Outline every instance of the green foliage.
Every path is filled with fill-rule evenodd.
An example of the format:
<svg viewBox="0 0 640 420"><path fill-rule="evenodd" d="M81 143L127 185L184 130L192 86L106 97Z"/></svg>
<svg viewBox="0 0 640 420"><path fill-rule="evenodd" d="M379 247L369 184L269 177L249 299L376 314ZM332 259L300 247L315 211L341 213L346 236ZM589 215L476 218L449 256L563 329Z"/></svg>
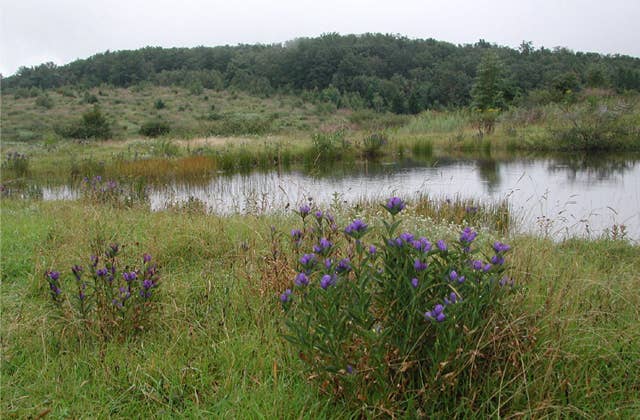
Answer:
<svg viewBox="0 0 640 420"><path fill-rule="evenodd" d="M3 165L3 170L7 170L13 173L14 176L19 177L24 177L28 174L29 170L29 157L25 154L17 152L10 152L6 154L6 159Z"/></svg>
<svg viewBox="0 0 640 420"><path fill-rule="evenodd" d="M150 137L158 137L167 134L171 131L171 127L168 121L162 120L151 120L144 123L140 128L139 133L145 136Z"/></svg>
<svg viewBox="0 0 640 420"><path fill-rule="evenodd" d="M81 120L70 124L66 126L60 126L56 128L57 133L64 137L79 139L109 139L112 135L111 125L104 115L102 113L100 108L95 104L93 108L83 114Z"/></svg>
<svg viewBox="0 0 640 420"><path fill-rule="evenodd" d="M164 109L166 106L166 105L162 99L157 99L154 103L154 108L158 110Z"/></svg>
<svg viewBox="0 0 640 420"><path fill-rule="evenodd" d="M353 407L381 407L389 412L417 409L432 414L445 407L454 407L459 395L469 395L475 384L483 383L483 375L469 365L477 348L484 346L485 332L501 329L498 322L505 307L501 299L513 282L504 276L504 256L510 247L498 242L494 244L492 264L482 260L492 255L475 247L476 232L465 228L457 242L433 244L425 238L418 238L409 232L399 233L400 220L394 216L404 208L402 201L393 197L385 207L393 217L383 221L379 235L374 235L366 224L358 219L346 228L344 238L337 230L332 217L321 214L309 223L308 208L300 208L304 228L292 232L299 273L295 279L296 286L282 294L281 299L286 315L286 339L291 342L323 390ZM508 340L493 341L495 360L510 347ZM438 401L442 394L448 397L449 401ZM315 254L305 254L312 245Z"/></svg>
<svg viewBox="0 0 640 420"><path fill-rule="evenodd" d="M49 285L48 292L54 305L57 309L62 332L69 329L82 339L97 338L106 342L115 337L125 337L137 334L154 325L154 314L157 310L156 295L160 280L157 265L151 263L151 257L146 253L141 259L141 264L129 265L120 260L120 245L111 243L103 252L93 254L87 266L74 265L71 270L72 276L66 279L64 275L57 271L47 271L46 276Z"/></svg>
<svg viewBox="0 0 640 420"><path fill-rule="evenodd" d="M330 131L314 133L312 136L312 144L311 155L306 157L307 163L316 163L325 164L333 161L344 160L351 147L350 144L346 139L344 130L338 129Z"/></svg>
<svg viewBox="0 0 640 420"><path fill-rule="evenodd" d="M96 95L86 91L83 97L83 102L89 104L96 104L100 101L99 100Z"/></svg>
<svg viewBox="0 0 640 420"><path fill-rule="evenodd" d="M504 83L503 67L496 54L492 52L488 52L484 56L477 69L477 73L471 93L473 107L481 111L485 111L489 109L500 109L505 106L504 95Z"/></svg>
<svg viewBox="0 0 640 420"><path fill-rule="evenodd" d="M50 109L54 107L54 102L52 98L46 93L43 93L36 98L35 103L36 106L41 107L46 109Z"/></svg>
<svg viewBox="0 0 640 420"><path fill-rule="evenodd" d="M376 158L382 155L382 148L388 143L388 139L386 135L382 132L378 132L369 135L364 138L363 143L363 152L365 157L372 158Z"/></svg>

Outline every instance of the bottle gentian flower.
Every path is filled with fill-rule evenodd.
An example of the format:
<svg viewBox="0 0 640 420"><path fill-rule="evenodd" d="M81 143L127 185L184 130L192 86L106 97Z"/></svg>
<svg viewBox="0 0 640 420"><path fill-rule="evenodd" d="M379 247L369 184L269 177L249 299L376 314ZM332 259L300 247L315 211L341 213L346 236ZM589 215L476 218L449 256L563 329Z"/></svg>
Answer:
<svg viewBox="0 0 640 420"><path fill-rule="evenodd" d="M405 204L403 200L398 197L393 196L395 197L390 197L385 206L386 210L392 215L396 215L397 214L405 208Z"/></svg>
<svg viewBox="0 0 640 420"><path fill-rule="evenodd" d="M327 288L335 283L335 277L328 274L326 274L321 278L320 283L321 288L326 290Z"/></svg>
<svg viewBox="0 0 640 420"><path fill-rule="evenodd" d="M280 300L283 304L291 301L292 290L290 289L286 289L285 292L280 295Z"/></svg>
<svg viewBox="0 0 640 420"><path fill-rule="evenodd" d="M418 259L415 259L414 264L414 269L418 272L420 272L426 270L428 265L427 263L422 261Z"/></svg>
<svg viewBox="0 0 640 420"><path fill-rule="evenodd" d="M411 281L411 284L414 289L418 287L419 283L419 280L417 278L413 278Z"/></svg>
<svg viewBox="0 0 640 420"><path fill-rule="evenodd" d="M297 286L305 286L309 284L309 280L306 274L302 272L297 274L294 280L294 284Z"/></svg>
<svg viewBox="0 0 640 420"><path fill-rule="evenodd" d="M473 242L477 236L477 232L473 231L470 227L466 227L462 232L460 236L460 242L465 244L469 244Z"/></svg>
<svg viewBox="0 0 640 420"><path fill-rule="evenodd" d="M365 222L360 219L356 219L350 224L345 228L345 233L355 239L359 239L366 233L368 226Z"/></svg>
<svg viewBox="0 0 640 420"><path fill-rule="evenodd" d="M311 210L309 206L305 204L301 206L300 205L299 212L300 216L304 219L305 218L308 216Z"/></svg>
<svg viewBox="0 0 640 420"><path fill-rule="evenodd" d="M317 259L315 254L304 254L300 259L299 261L304 268L309 269L313 267L317 262Z"/></svg>
<svg viewBox="0 0 640 420"><path fill-rule="evenodd" d="M509 245L498 241L495 241L493 245L493 249L494 249L496 253L503 253L508 251L512 248Z"/></svg>
<svg viewBox="0 0 640 420"><path fill-rule="evenodd" d="M443 252L447 251L448 247L444 240L438 240L436 243L436 247L441 251Z"/></svg>

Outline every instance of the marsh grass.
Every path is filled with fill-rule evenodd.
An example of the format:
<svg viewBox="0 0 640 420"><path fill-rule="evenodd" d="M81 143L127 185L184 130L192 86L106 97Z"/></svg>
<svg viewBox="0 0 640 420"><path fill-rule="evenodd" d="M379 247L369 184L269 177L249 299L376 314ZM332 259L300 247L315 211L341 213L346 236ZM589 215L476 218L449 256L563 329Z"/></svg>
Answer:
<svg viewBox="0 0 640 420"><path fill-rule="evenodd" d="M114 208L70 202L42 202L2 199L2 283L2 378L1 411L8 417L28 417L50 412L51 416L90 417L185 416L348 417L362 415L393 415L379 407L363 407L353 412L314 387L300 372L302 363L280 337L279 312L273 272L288 269L283 259L271 257L271 225L283 232L293 219L287 215L221 217L186 211L151 212L141 208ZM464 395L429 388L423 391L433 406L407 402L411 418L422 414L482 417L546 416L633 417L640 411L640 335L636 268L640 249L622 240L571 240L558 243L531 237L510 238L513 249L511 274L519 284L508 318L497 331L487 331L476 353L460 355L477 375L465 385ZM111 232L107 240L121 240L133 254L146 250L162 263L163 290L157 322L140 338L103 344L76 338L57 329L43 273L54 267L69 267L84 256L99 232ZM408 215L407 223L428 235L446 235L447 228L424 217ZM347 215L379 209L343 208ZM442 383L462 376L443 371ZM495 348L510 349L507 354L494 354Z"/></svg>

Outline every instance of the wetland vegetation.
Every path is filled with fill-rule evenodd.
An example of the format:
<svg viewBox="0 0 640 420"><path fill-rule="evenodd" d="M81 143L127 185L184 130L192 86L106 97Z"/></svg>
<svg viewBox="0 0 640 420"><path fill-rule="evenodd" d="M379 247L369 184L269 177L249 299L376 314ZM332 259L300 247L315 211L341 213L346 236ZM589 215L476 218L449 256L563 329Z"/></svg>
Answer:
<svg viewBox="0 0 640 420"><path fill-rule="evenodd" d="M637 292L640 230L640 157L640 59L534 48L525 42L516 50L482 42L463 46L383 35L341 36L331 34L281 45L108 52L59 67L45 63L2 80L1 243L1 411L6 417L275 417L600 417L631 418L640 414L640 296ZM598 203L604 219L590 209L577 213L578 194ZM559 227L564 218L580 226L578 233ZM536 213L531 208L561 203L556 210Z"/></svg>

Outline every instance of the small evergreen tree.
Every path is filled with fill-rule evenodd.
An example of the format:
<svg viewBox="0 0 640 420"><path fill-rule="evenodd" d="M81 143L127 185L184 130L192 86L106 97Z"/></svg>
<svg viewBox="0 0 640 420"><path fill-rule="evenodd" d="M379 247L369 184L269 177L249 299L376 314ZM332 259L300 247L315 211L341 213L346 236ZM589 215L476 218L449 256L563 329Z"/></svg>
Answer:
<svg viewBox="0 0 640 420"><path fill-rule="evenodd" d="M484 56L478 66L475 81L471 93L473 107L481 111L485 111L491 109L502 109L505 107L504 94L504 86L505 82L502 65L497 56L493 51L489 51Z"/></svg>

